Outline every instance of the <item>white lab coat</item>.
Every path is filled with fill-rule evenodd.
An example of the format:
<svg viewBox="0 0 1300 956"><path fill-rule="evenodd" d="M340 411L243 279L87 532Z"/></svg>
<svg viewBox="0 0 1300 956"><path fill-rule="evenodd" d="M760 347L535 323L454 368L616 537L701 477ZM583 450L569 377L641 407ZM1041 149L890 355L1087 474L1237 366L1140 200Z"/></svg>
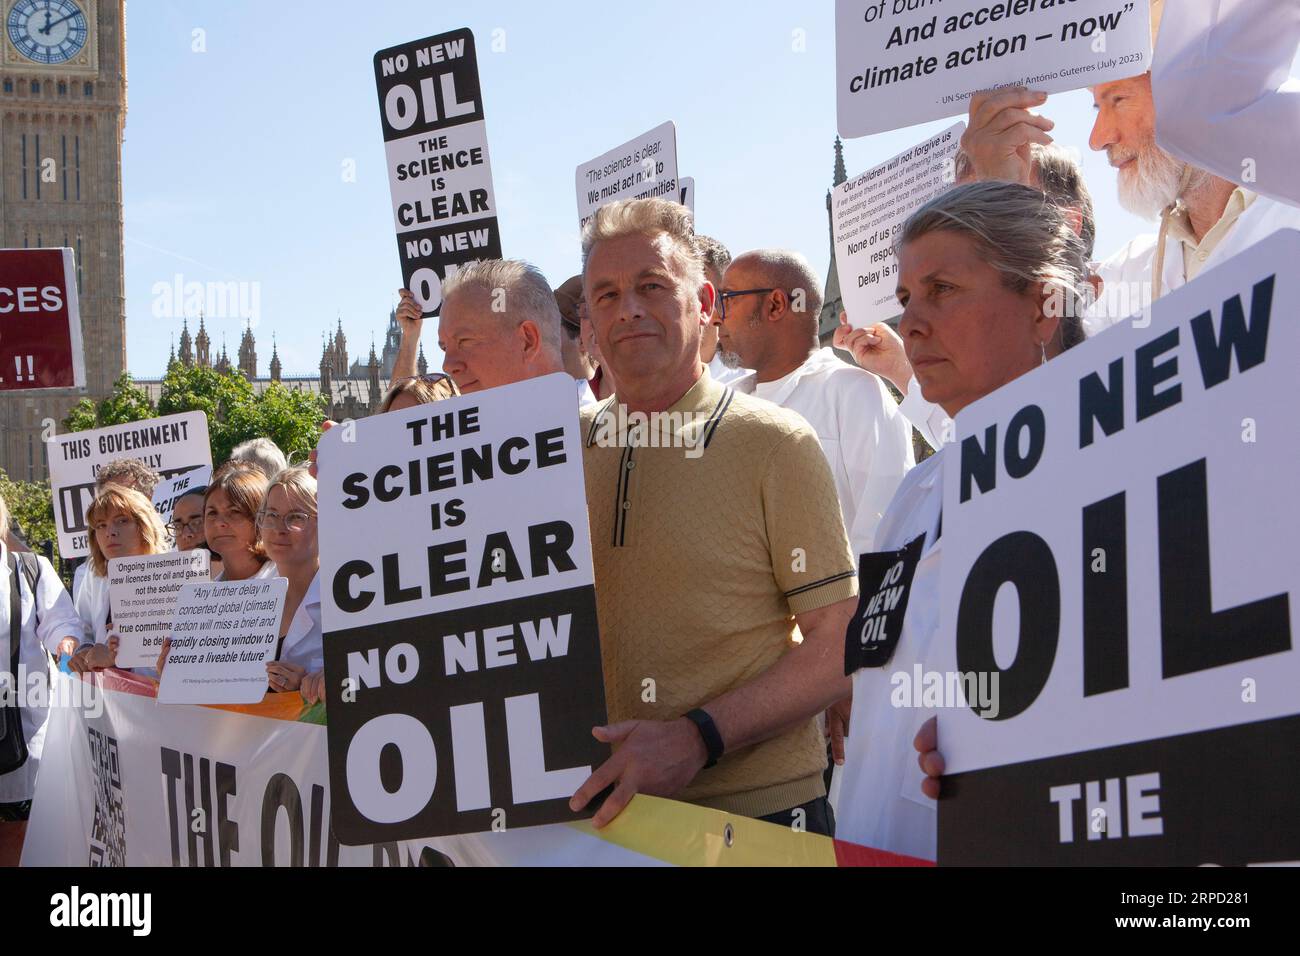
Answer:
<svg viewBox="0 0 1300 956"><path fill-rule="evenodd" d="M33 679L45 682L44 687L48 690L49 680L47 650L54 653L62 639L72 637L80 642L83 627L70 598L57 574L46 559L38 556L40 570L34 595L22 573L18 573L21 621L19 659L22 680L16 685L20 690L32 688ZM31 799L34 793L36 776L39 767L48 708L47 697L29 693L22 696L22 724L29 755L25 764L11 773L0 775L0 803L16 803ZM0 541L0 657L2 670L8 671L10 663L10 568L14 565L11 553Z"/></svg>
<svg viewBox="0 0 1300 956"><path fill-rule="evenodd" d="M934 715L933 709L894 706L892 677L896 672L911 675L917 663L926 671L939 625L941 540L938 536L942 503L944 450L940 451L913 469L905 478L877 530L875 551L898 550L924 532L926 540L914 575L901 632L893 657L884 667L859 669L853 676L852 712L843 766L836 768L835 794L836 838L874 848L931 860L935 859L937 839L936 802L924 796L920 788L923 778L912 742L923 721Z"/></svg>
<svg viewBox="0 0 1300 956"><path fill-rule="evenodd" d="M1153 291L1152 274L1158 236L1149 234L1133 239L1099 266L1097 270L1104 282L1101 294L1085 316L1085 330L1091 335L1140 312L1151 304ZM1300 208L1259 195L1241 214L1232 227L1204 261L1202 272L1231 258L1283 228L1300 229ZM1183 253L1179 239L1167 235L1162 277L1162 295L1186 284Z"/></svg>
<svg viewBox="0 0 1300 956"><path fill-rule="evenodd" d="M711 378L720 384L746 394L754 393L756 381L756 373L751 369L729 367L721 359L720 349L707 366Z"/></svg>
<svg viewBox="0 0 1300 956"><path fill-rule="evenodd" d="M320 575L318 571L293 616L286 631L277 660L305 668L308 674L323 670L323 640L321 618Z"/></svg>
<svg viewBox="0 0 1300 956"><path fill-rule="evenodd" d="M1182 160L1266 196L1300 206L1300 178L1296 174L1296 158L1300 153L1300 81L1288 75L1300 41L1300 0L1198 0L1171 5L1169 15L1163 19L1152 66L1152 91L1156 105L1156 143Z"/></svg>
<svg viewBox="0 0 1300 956"><path fill-rule="evenodd" d="M83 624L84 643L104 644L107 640L107 622L110 611L109 589L107 576L99 576L94 573L92 560L88 559L80 564L74 573L72 595L74 607Z"/></svg>
<svg viewBox="0 0 1300 956"><path fill-rule="evenodd" d="M913 376L908 384L908 390L899 406L900 410L931 448L937 450L944 444L944 436L952 434L952 420L940 406L925 399L917 379Z"/></svg>
<svg viewBox="0 0 1300 956"><path fill-rule="evenodd" d="M915 465L908 423L877 376L840 360L829 347L815 351L803 364L782 379L756 385L754 395L801 414L816 431L834 477L846 530L855 555L871 550L878 522L906 473Z"/></svg>

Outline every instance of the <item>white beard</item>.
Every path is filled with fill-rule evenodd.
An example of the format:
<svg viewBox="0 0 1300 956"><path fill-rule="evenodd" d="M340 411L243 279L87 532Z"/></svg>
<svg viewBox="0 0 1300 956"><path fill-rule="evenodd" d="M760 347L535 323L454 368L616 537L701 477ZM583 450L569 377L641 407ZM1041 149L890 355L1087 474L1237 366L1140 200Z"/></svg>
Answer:
<svg viewBox="0 0 1300 956"><path fill-rule="evenodd" d="M742 367L742 360L738 353L727 351L719 347L717 354L720 358L723 365L729 369L738 369Z"/></svg>
<svg viewBox="0 0 1300 956"><path fill-rule="evenodd" d="M1120 205L1128 211L1146 219L1157 219L1162 211L1179 197L1179 185L1187 165L1153 144L1137 154L1136 170L1120 172L1118 179L1118 196Z"/></svg>

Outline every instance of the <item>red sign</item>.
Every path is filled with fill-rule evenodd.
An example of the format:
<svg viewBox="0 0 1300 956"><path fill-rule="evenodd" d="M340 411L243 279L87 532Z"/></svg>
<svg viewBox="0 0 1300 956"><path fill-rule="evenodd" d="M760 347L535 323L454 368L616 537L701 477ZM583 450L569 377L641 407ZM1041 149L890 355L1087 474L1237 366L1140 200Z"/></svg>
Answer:
<svg viewBox="0 0 1300 956"><path fill-rule="evenodd" d="M0 391L84 387L85 379L80 320L72 249L0 249Z"/></svg>

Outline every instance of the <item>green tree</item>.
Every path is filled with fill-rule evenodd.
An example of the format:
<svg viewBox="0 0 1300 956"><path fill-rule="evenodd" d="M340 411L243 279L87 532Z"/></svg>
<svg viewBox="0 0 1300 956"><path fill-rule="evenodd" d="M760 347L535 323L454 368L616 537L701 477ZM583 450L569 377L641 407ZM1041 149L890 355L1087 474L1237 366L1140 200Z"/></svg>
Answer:
<svg viewBox="0 0 1300 956"><path fill-rule="evenodd" d="M129 373L124 372L115 383L110 395L97 403L90 399L83 399L73 407L64 422L65 429L72 432L138 421L154 417L158 414L147 393L135 385Z"/></svg>
<svg viewBox="0 0 1300 956"><path fill-rule="evenodd" d="M0 497L4 498L10 513L18 525L24 538L34 550L45 541L53 541L57 551L57 536L53 510L50 483L46 481L35 482L17 481L11 479L0 469Z"/></svg>

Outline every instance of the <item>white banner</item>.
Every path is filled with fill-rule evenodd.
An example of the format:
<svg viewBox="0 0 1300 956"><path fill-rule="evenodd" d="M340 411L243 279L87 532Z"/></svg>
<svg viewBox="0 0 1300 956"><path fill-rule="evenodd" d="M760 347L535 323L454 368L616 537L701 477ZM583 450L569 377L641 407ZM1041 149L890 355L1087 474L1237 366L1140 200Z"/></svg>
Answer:
<svg viewBox="0 0 1300 956"><path fill-rule="evenodd" d="M211 456L206 415L198 410L115 426L53 435L45 444L50 476L60 555L65 558L88 556L89 552L86 512L93 499L95 480L101 466L117 459L136 458L165 476L204 466L211 469Z"/></svg>
<svg viewBox="0 0 1300 956"><path fill-rule="evenodd" d="M942 633L936 640L936 665L942 673L974 675L994 692L987 713L959 705L940 711L939 741L959 799L940 803L941 862L1226 864L1300 858L1300 830L1276 823L1300 816L1300 793L1278 783L1271 757L1300 747L1300 568L1293 554L1300 527L1295 487L1295 409L1300 403L1294 359L1300 352L1300 232L1282 231L1156 302L1153 309L1099 334L960 412L944 464ZM1019 840L992 838L1013 815Z"/></svg>
<svg viewBox="0 0 1300 956"><path fill-rule="evenodd" d="M1022 85L1051 94L1143 74L1150 66L1149 0L836 0L836 67L838 130L842 137L862 136L965 113L972 93L992 88Z"/></svg>
<svg viewBox="0 0 1300 956"><path fill-rule="evenodd" d="M178 596L184 581L197 579L207 581L210 577L210 553L203 548L190 551L111 559L107 566L112 629L121 639L115 662L120 668L154 668L164 640L170 633Z"/></svg>
<svg viewBox="0 0 1300 956"><path fill-rule="evenodd" d="M851 327L861 328L899 316L902 310L895 296L897 268L894 241L903 223L919 207L952 186L955 180L955 158L966 123L961 122L835 188L832 197L833 236L841 291Z"/></svg>

